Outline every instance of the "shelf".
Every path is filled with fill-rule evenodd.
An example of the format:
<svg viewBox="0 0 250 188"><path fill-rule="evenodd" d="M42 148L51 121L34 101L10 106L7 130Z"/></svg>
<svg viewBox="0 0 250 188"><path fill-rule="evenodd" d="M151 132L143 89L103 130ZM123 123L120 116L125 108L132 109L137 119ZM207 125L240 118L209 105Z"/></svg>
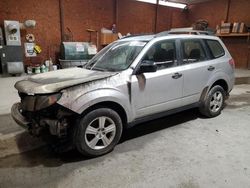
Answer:
<svg viewBox="0 0 250 188"><path fill-rule="evenodd" d="M219 34L215 34L219 37L249 37L250 35L250 33L233 33L225 34L217 33Z"/></svg>

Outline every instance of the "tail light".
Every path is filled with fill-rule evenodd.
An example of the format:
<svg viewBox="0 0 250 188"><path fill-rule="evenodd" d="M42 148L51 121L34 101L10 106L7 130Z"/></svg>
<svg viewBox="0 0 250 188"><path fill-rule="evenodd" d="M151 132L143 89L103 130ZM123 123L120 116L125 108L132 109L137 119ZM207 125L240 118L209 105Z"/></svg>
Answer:
<svg viewBox="0 0 250 188"><path fill-rule="evenodd" d="M229 63L233 69L235 68L235 64L234 59L230 59L229 62Z"/></svg>

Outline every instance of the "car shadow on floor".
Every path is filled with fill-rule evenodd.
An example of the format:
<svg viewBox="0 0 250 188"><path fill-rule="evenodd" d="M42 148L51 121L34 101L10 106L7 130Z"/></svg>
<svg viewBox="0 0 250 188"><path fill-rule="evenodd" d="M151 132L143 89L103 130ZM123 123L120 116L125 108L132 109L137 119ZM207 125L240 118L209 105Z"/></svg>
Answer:
<svg viewBox="0 0 250 188"><path fill-rule="evenodd" d="M113 151L109 154L99 157L93 159L87 158L83 156L78 152L74 149L66 153L56 154L50 150L48 146L44 146L44 147L28 152L19 155L15 155L0 159L0 168L19 167L32 167L42 165L48 167L55 167L60 166L66 163L71 163L81 161L97 161L104 160L104 158L109 157L116 154L117 150ZM121 144L126 144L127 141L156 132L172 127L174 127L189 121L199 118L203 118L199 113L197 109L190 109L192 110L187 110L179 113L167 116L166 117L139 124L132 127L124 130L122 137L118 145ZM132 147L132 150L137 148ZM150 139L147 140L150 142Z"/></svg>

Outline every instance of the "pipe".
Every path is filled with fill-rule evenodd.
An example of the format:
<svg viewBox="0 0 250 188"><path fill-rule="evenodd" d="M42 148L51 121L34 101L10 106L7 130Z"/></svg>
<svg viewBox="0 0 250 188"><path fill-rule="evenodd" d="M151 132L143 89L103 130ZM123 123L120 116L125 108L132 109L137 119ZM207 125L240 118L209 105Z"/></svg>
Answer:
<svg viewBox="0 0 250 188"><path fill-rule="evenodd" d="M155 12L155 19L154 32L156 33L157 32L157 28L158 16L159 0L157 0Z"/></svg>
<svg viewBox="0 0 250 188"><path fill-rule="evenodd" d="M60 19L60 23L61 37L61 41L62 43L65 39L64 23L64 13L63 0L59 0L59 7Z"/></svg>
<svg viewBox="0 0 250 188"><path fill-rule="evenodd" d="M231 3L231 0L228 0L227 6L227 10L226 15L225 22L228 22L229 15Z"/></svg>
<svg viewBox="0 0 250 188"><path fill-rule="evenodd" d="M114 0L114 14L113 23L117 24L116 25L117 27L118 23L118 0Z"/></svg>

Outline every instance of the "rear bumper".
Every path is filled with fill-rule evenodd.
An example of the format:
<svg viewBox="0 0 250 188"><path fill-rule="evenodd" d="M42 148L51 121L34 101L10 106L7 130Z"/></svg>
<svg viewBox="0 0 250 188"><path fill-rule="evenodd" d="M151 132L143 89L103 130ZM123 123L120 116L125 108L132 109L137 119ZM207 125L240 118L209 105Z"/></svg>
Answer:
<svg viewBox="0 0 250 188"><path fill-rule="evenodd" d="M30 122L22 115L20 111L21 109L21 103L16 103L12 106L11 111L11 113L12 117L15 121L17 124L26 129L29 129L29 126L31 122Z"/></svg>

